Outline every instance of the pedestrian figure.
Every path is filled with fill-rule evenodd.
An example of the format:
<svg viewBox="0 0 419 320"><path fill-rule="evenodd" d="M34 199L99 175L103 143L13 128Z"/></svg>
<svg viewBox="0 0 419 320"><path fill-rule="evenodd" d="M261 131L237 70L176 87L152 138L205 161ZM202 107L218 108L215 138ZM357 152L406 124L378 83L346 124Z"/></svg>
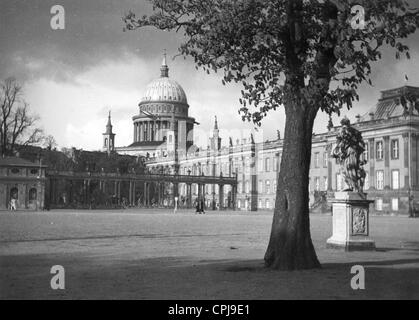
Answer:
<svg viewBox="0 0 419 320"><path fill-rule="evenodd" d="M414 197L412 193L411 194L411 190L409 190L408 205L409 203L409 217L414 217Z"/></svg>
<svg viewBox="0 0 419 320"><path fill-rule="evenodd" d="M178 204L178 198L176 195L174 198L174 213L176 213Z"/></svg>
<svg viewBox="0 0 419 320"><path fill-rule="evenodd" d="M196 214L199 213L200 213L200 202L197 200L199 199L195 200L196 208Z"/></svg>
<svg viewBox="0 0 419 320"><path fill-rule="evenodd" d="M200 213L205 214L204 207L204 201L202 198L200 201Z"/></svg>
<svg viewBox="0 0 419 320"><path fill-rule="evenodd" d="M14 198L12 198L10 202L10 207L11 211L16 211L17 209L17 200Z"/></svg>

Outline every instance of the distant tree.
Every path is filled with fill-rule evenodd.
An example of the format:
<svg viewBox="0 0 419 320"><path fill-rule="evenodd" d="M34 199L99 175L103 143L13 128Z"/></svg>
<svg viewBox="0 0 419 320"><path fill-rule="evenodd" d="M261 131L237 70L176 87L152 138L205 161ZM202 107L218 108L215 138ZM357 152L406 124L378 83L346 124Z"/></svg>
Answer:
<svg viewBox="0 0 419 320"><path fill-rule="evenodd" d="M19 147L23 147L32 144L39 143L42 139L42 130L36 126L38 120L38 116L30 114L28 104L22 99L22 88L14 78L9 78L0 83L0 147L2 156L11 155Z"/></svg>
<svg viewBox="0 0 419 320"><path fill-rule="evenodd" d="M358 98L357 89L363 81L370 83L371 63L381 59L380 48L384 45L392 46L398 59L403 52L409 57L408 48L401 40L415 32L419 24L418 11L412 9L405 0L256 0L151 0L155 13L150 16L137 17L132 11L124 17L126 31L148 26L168 31L182 31L186 39L179 47L180 54L194 59L197 68L201 67L208 73L221 70L223 74L223 83L236 82L243 84L240 113L244 119L259 125L268 112L284 106L286 118L282 158L277 186L276 200L270 240L265 256L265 266L281 269L303 269L320 267L311 239L309 224L309 177L313 124L319 110L331 115L340 112L343 107L351 108L354 100Z"/></svg>
<svg viewBox="0 0 419 320"><path fill-rule="evenodd" d="M56 149L57 145L57 143L55 139L52 135L49 135L43 138L44 141L43 146L48 150L52 150Z"/></svg>

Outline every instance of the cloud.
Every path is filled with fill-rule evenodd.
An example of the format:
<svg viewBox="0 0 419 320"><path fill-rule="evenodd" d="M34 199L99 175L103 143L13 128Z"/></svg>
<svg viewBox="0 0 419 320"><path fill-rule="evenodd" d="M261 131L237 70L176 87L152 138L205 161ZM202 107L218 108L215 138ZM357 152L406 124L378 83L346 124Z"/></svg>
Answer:
<svg viewBox="0 0 419 320"><path fill-rule="evenodd" d="M101 135L106 125L108 110L112 110L112 116L119 141L122 145L132 143L130 134L132 130L126 130L131 127L130 119L137 111L137 106L147 81L142 75L151 73L148 64L143 60L131 55L116 61L108 59L75 76L72 82L57 82L53 80L42 78L27 82L25 86L25 95L33 110L40 115L46 131L55 136L60 146L78 146L88 149L97 149L101 144Z"/></svg>
<svg viewBox="0 0 419 320"><path fill-rule="evenodd" d="M109 109L111 109L117 146L132 144L132 116L138 113L138 105L147 84L158 76L163 49L167 49L169 56L175 55L182 40L182 34L168 33L149 28L123 33L122 15L130 9L140 15L149 13L151 8L147 1L121 0L59 0L66 11L66 30L54 31L50 28L50 8L57 2L53 0L31 0L29 6L26 0L1 0L0 5L0 42L7 45L0 46L0 73L3 78L14 76L24 84L26 100L30 103L32 109L41 116L41 120L46 131L54 135L61 146L72 146L94 149L99 149ZM251 123L244 123L238 113L241 86L235 84L221 85L221 74L208 75L201 70L196 71L192 59L178 59L174 60L169 59L170 76L182 85L187 95L190 106L189 114L202 124L195 129L197 144L205 148L214 123L214 115L218 115L218 121L224 144L228 143L228 137L233 135L233 140L246 138L254 127ZM419 58L419 33L408 40L411 50L412 59L396 61L392 50L383 49L383 60L374 64L372 78L374 86L362 85L359 90L360 100L351 111L342 110L342 114L346 114L353 119L357 113L363 114L375 106L381 90L404 85L404 74L408 74L410 85L419 85L419 74L413 72ZM262 123L263 135L262 140L275 139L277 130L284 131L285 111L281 108L271 112ZM320 112L315 123L314 131L318 133L326 131L328 116ZM338 119L334 116L334 123L338 124Z"/></svg>

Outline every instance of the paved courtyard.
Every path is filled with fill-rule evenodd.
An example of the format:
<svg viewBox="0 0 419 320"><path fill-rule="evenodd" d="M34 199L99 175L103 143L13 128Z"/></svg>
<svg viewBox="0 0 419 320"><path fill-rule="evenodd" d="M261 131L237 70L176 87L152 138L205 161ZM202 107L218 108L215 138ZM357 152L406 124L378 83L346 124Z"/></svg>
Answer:
<svg viewBox="0 0 419 320"><path fill-rule="evenodd" d="M371 217L371 234L377 245L377 252L345 252L326 249L326 239L331 235L332 220L330 215L311 215L311 226L313 241L323 269L317 270L287 272L270 270L263 267L263 257L268 240L273 212L209 212L205 215L195 215L193 211L180 211L175 214L168 210L129 210L76 211L60 210L45 212L0 212L0 299L9 299L236 299L419 299L419 219L410 219L406 217ZM50 286L50 270L53 265L62 265L65 269L65 290L52 290ZM351 277L350 268L356 264L365 266L365 290L352 290L350 284Z"/></svg>

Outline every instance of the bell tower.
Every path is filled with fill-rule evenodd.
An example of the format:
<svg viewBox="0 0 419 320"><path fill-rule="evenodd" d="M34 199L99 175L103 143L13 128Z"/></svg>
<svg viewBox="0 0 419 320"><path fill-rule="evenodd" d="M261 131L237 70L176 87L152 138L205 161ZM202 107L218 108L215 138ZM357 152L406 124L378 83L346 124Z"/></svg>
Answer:
<svg viewBox="0 0 419 320"><path fill-rule="evenodd" d="M108 153L108 155L113 152L114 152L115 148L115 135L112 131L111 116L111 111L109 111L108 120L105 133L103 133L103 145L102 150Z"/></svg>
<svg viewBox="0 0 419 320"><path fill-rule="evenodd" d="M219 135L219 131L217 118L215 115L215 120L213 132L213 136L210 139L211 150L217 151L221 149L221 138Z"/></svg>

